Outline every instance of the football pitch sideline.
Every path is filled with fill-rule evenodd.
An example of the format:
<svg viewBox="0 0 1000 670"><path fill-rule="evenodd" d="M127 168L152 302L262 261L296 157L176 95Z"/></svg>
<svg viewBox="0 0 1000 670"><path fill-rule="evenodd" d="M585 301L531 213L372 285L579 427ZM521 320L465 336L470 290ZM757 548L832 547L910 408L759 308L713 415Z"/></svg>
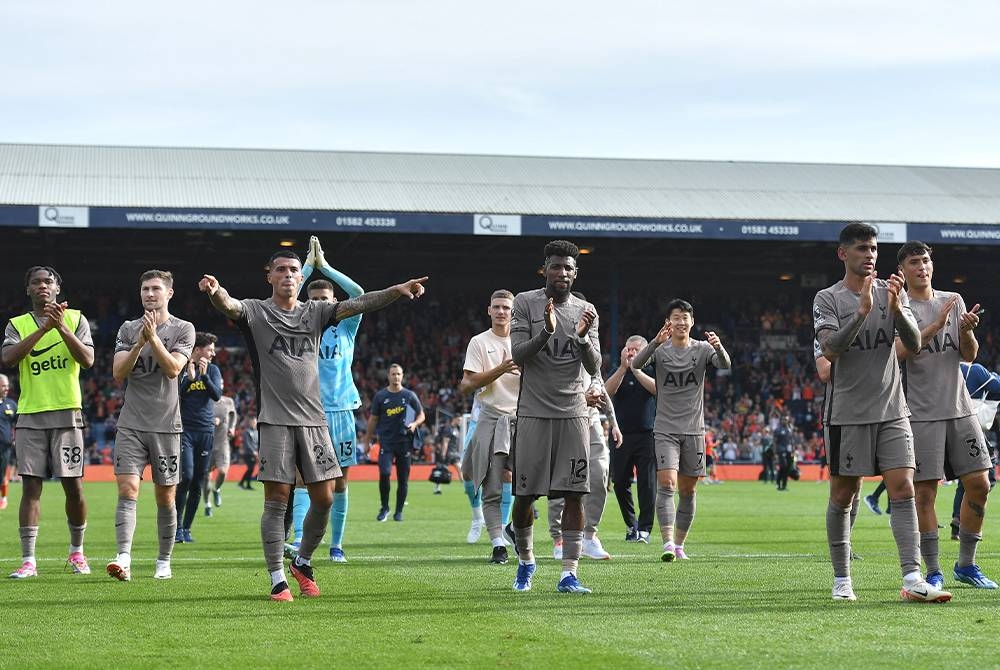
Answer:
<svg viewBox="0 0 1000 670"><path fill-rule="evenodd" d="M272 603L260 543L261 486L249 493L227 482L221 506L210 519L200 515L192 529L195 542L174 547L172 580L152 579L156 549L154 492L147 482L140 495L131 583L116 582L105 574L105 565L114 555L114 484L88 484L89 523L85 541L93 574L73 576L65 565L68 539L61 486L51 481L45 485L38 545L39 577L22 580L3 579L0 606L0 668L206 667L211 668L573 668L816 668L849 663L880 668L990 664L999 631L1000 593L957 584L950 575L958 544L947 539L953 487L940 488L941 564L954 601L940 605L901 603L899 565L887 518L861 508L854 534L856 603L833 602L824 522L827 488L812 482L793 483L787 493L753 481L699 487L697 516L686 545L691 561L660 562L660 544L626 544L620 513L611 494L600 533L612 561L581 560L579 579L595 592L584 595L556 593L560 565L552 559L543 501L534 536L538 568L530 593L512 591L516 561L500 566L487 563L491 548L485 534L476 546L465 543L470 513L460 484L445 487L444 495L434 495L428 482L413 482L403 522L377 522L377 483L353 483L344 547L349 563L330 564L325 542L313 560L322 597L303 599L292 579L293 603ZM9 508L0 513L0 564L4 577L20 565L17 514L21 487L12 484ZM978 562L994 580L1000 575L1000 523L989 510Z"/></svg>

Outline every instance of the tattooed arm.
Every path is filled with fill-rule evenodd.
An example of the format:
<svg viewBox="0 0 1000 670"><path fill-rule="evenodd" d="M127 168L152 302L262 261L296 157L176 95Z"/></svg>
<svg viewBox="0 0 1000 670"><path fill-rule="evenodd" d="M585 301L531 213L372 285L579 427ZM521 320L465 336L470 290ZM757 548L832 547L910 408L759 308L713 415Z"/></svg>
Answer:
<svg viewBox="0 0 1000 670"><path fill-rule="evenodd" d="M407 297L411 300L422 296L425 291L422 283L428 280L427 276L417 279L412 279L404 283L395 285L382 290L369 292L353 298L337 303L336 319L341 321L357 314L366 313L382 309L401 297Z"/></svg>
<svg viewBox="0 0 1000 670"><path fill-rule="evenodd" d="M239 320L243 315L244 310L241 302L231 297L214 276L205 274L199 283L199 289L203 292L207 293L214 307L233 321Z"/></svg>

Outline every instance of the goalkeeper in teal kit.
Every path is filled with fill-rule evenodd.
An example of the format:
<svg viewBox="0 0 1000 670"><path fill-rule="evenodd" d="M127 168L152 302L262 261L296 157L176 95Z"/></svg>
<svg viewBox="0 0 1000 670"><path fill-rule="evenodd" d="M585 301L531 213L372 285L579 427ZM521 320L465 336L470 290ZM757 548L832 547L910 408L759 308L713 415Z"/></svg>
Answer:
<svg viewBox="0 0 1000 670"><path fill-rule="evenodd" d="M348 508L348 468L358 462L355 418L354 413L361 405L360 395L354 382L352 368L356 335L363 315L357 314L327 329L322 335L319 354L319 378L321 398L333 446L344 476L335 480L331 520L330 561L344 563L346 559L342 546ZM309 279L314 267L353 298L363 294L363 289L351 279L328 265L318 238L314 236L310 238L310 248L302 270L304 280ZM295 537L289 552L294 551L301 536L303 522L310 503L307 490L298 486L294 491L293 514ZM303 281L309 299L336 302L333 285L325 279L315 279L309 282Z"/></svg>

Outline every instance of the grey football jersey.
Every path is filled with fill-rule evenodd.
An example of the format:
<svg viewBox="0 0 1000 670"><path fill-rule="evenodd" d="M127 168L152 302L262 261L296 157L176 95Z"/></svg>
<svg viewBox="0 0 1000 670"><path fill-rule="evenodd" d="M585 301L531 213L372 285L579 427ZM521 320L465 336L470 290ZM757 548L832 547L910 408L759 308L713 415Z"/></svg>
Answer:
<svg viewBox="0 0 1000 670"><path fill-rule="evenodd" d="M214 426L213 437L213 446L217 448L228 446L228 432L236 428L237 420L235 404L233 398L223 395L220 399L213 404L213 418L219 420L219 423Z"/></svg>
<svg viewBox="0 0 1000 670"><path fill-rule="evenodd" d="M894 352L895 316L889 308L887 282L877 278L874 282L874 297L873 306L854 341L832 364L830 381L824 403L824 424L829 425L857 425L878 423L910 416L903 393L900 369ZM815 334L827 329L836 331L850 323L855 317L861 296L847 288L842 280L816 294L813 311ZM912 315L907 297L903 292L899 298L903 312Z"/></svg>
<svg viewBox="0 0 1000 670"><path fill-rule="evenodd" d="M258 420L262 423L285 426L326 426L326 418L321 400L318 373L318 348L323 331L336 323L337 304L323 301L297 302L292 310L283 310L269 299L246 299L241 302L244 313L238 324L245 337L252 359L257 387Z"/></svg>
<svg viewBox="0 0 1000 670"><path fill-rule="evenodd" d="M555 303L556 328L543 348L521 366L521 382L516 415L525 417L562 419L589 416L584 394L592 379L584 368L575 329L585 308L595 310L592 304L570 295L565 303ZM545 328L544 315L548 299L543 288L519 293L514 299L510 334L512 348L530 340ZM596 318L587 335L595 352L599 352L598 323Z"/></svg>
<svg viewBox="0 0 1000 670"><path fill-rule="evenodd" d="M153 354L150 344L145 343L128 377L118 426L146 432L175 433L182 432L179 398L179 387L176 379L168 379L162 371ZM194 345L195 331L193 324L171 315L167 321L156 328L157 335L171 354L177 352L189 359ZM142 319L125 322L119 329L116 340L115 353L130 350L138 340L142 329Z"/></svg>
<svg viewBox="0 0 1000 670"><path fill-rule="evenodd" d="M677 349L669 339L655 350L652 357L657 389L657 401L653 432L669 434L690 435L704 435L704 397L705 377L708 363L718 367L719 361L717 352L708 342L691 339L687 347Z"/></svg>
<svg viewBox="0 0 1000 670"><path fill-rule="evenodd" d="M966 311L966 306L960 295L950 292L933 290L931 300L925 301L910 298L911 308L921 330L937 319L946 303L953 297L958 296L958 302L952 307L944 327L929 340L923 343L919 353L905 362L905 387L906 399L912 414L911 419L915 421L934 421L964 417L973 414L970 397L960 367L961 357L959 345L960 335L960 314Z"/></svg>

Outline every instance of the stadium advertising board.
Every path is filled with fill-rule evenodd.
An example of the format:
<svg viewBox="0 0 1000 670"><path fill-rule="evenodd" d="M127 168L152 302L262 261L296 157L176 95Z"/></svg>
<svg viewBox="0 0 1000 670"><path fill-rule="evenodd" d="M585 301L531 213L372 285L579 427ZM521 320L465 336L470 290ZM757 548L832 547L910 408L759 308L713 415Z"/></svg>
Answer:
<svg viewBox="0 0 1000 670"><path fill-rule="evenodd" d="M843 221L795 221L660 219L613 217L582 217L498 214L222 209L90 207L48 204L39 206L0 206L0 226L24 227L117 228L246 230L347 231L357 232L558 237L610 237L788 241L835 241ZM1000 224L965 225L929 223L870 222L879 230L879 240L885 243L900 243L913 239L942 244L1000 245Z"/></svg>

